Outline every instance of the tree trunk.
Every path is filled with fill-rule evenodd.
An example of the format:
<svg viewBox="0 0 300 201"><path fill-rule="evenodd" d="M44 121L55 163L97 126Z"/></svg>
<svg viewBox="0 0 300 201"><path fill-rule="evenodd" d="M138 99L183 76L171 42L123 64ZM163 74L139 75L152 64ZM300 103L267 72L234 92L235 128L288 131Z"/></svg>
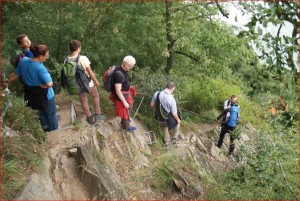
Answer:
<svg viewBox="0 0 300 201"><path fill-rule="evenodd" d="M165 70L166 73L169 74L173 64L174 52L173 47L174 49L175 41L172 35L171 18L171 10L170 12L171 4L171 0L166 0L166 25L167 43L168 41L167 49L168 51L167 62Z"/></svg>

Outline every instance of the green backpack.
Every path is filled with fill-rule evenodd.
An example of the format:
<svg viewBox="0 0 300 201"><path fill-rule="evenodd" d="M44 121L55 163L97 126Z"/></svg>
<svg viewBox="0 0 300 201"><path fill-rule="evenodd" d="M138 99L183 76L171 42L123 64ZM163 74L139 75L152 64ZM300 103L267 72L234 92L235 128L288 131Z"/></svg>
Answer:
<svg viewBox="0 0 300 201"><path fill-rule="evenodd" d="M69 61L66 57L66 59L62 68L61 73L61 83L62 87L68 91L71 95L77 95L85 92L89 92L89 83L92 79L86 75L84 70L83 68L78 62L80 55L78 55L75 60L76 61Z"/></svg>

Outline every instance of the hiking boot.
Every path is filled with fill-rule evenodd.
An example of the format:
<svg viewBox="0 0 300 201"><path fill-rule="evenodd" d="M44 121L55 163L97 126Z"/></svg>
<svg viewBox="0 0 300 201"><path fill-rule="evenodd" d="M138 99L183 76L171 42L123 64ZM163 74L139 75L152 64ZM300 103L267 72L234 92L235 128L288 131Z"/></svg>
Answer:
<svg viewBox="0 0 300 201"><path fill-rule="evenodd" d="M96 123L94 121L94 116L92 114L91 116L86 118L87 122L92 125L92 124Z"/></svg>
<svg viewBox="0 0 300 201"><path fill-rule="evenodd" d="M171 142L172 144L176 144L178 139L176 138L172 138Z"/></svg>
<svg viewBox="0 0 300 201"><path fill-rule="evenodd" d="M127 131L132 132L136 130L136 127L132 126L130 126L127 130Z"/></svg>
<svg viewBox="0 0 300 201"><path fill-rule="evenodd" d="M220 149L222 147L218 145L218 143L214 143L214 145Z"/></svg>
<svg viewBox="0 0 300 201"><path fill-rule="evenodd" d="M166 148L170 148L172 144L169 142L167 142L163 144L163 147Z"/></svg>
<svg viewBox="0 0 300 201"><path fill-rule="evenodd" d="M106 116L101 114L95 114L94 122L95 121L96 122L100 122L101 120L105 120L106 118Z"/></svg>

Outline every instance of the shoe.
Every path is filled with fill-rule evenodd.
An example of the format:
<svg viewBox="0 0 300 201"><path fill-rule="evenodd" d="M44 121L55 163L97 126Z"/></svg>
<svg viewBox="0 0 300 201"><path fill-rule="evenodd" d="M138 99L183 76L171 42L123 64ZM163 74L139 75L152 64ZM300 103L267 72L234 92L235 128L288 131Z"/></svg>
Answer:
<svg viewBox="0 0 300 201"><path fill-rule="evenodd" d="M172 144L176 144L178 139L176 138L172 138L171 142Z"/></svg>
<svg viewBox="0 0 300 201"><path fill-rule="evenodd" d="M165 148L169 148L173 145L169 142L166 142L163 146Z"/></svg>
<svg viewBox="0 0 300 201"><path fill-rule="evenodd" d="M86 118L87 122L92 125L92 124L96 123L94 121L94 116L92 114L91 116Z"/></svg>
<svg viewBox="0 0 300 201"><path fill-rule="evenodd" d="M95 122L100 122L101 120L105 120L106 118L106 116L101 114L95 114L94 119Z"/></svg>
<svg viewBox="0 0 300 201"><path fill-rule="evenodd" d="M132 132L130 131L135 131L136 129L136 127L132 126L131 126L126 130L128 131Z"/></svg>

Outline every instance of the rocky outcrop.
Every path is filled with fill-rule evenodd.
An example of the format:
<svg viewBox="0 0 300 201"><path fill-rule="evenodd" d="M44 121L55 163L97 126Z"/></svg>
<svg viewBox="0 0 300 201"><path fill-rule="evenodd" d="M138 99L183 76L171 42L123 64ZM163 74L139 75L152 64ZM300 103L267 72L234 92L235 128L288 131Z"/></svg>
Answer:
<svg viewBox="0 0 300 201"><path fill-rule="evenodd" d="M128 195L124 189L123 185L116 175L110 172L107 167L106 167L94 158L89 149L83 146L78 146L76 152L70 152L70 155L76 158L77 163L79 164L78 168L81 182L82 182L84 187L88 190L89 198L95 200L128 200Z"/></svg>
<svg viewBox="0 0 300 201"><path fill-rule="evenodd" d="M179 141L164 151L162 151L154 157L150 146L158 142L156 134L148 130L140 123L132 120L131 124L137 127L137 132L131 133L120 129L120 120L118 117L108 121L103 121L92 126L86 123L85 119L81 118L82 127L69 126L48 134L49 146L47 156L44 161L45 166L42 170L31 175L28 182L16 198L20 200L116 200L143 199L204 199L203 182L213 181L212 173L225 170L236 165L235 160L227 156L229 141L227 134L225 138L224 145L221 149L215 146L220 130L218 125L211 129L207 124L204 130L185 133L180 133ZM137 185L135 180L136 172L140 170L151 171L160 159L164 161L161 167L172 174L173 188L173 196L158 195L156 190L151 187L151 182L146 179ZM236 143L236 151L249 140L248 133L252 133L256 130L248 123Z"/></svg>

